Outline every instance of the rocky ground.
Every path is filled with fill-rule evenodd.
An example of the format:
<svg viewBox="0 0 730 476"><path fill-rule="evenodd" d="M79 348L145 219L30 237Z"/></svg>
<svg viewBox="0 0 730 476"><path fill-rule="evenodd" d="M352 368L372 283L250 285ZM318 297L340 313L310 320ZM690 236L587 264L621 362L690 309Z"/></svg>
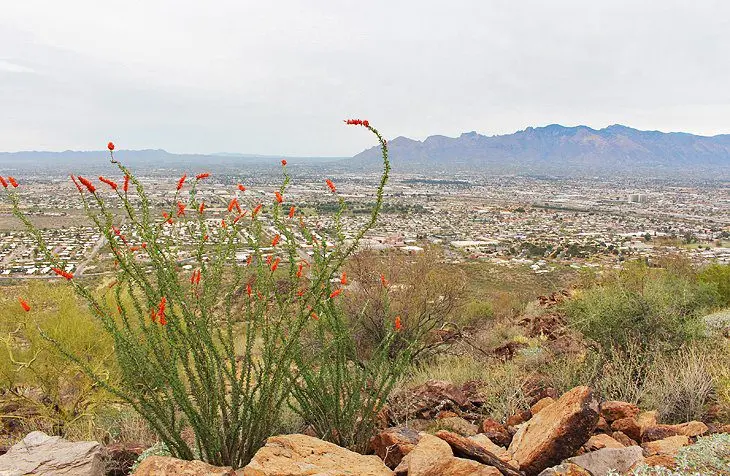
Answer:
<svg viewBox="0 0 730 476"><path fill-rule="evenodd" d="M478 476L602 476L631 473L643 466L676 468L678 453L701 438L713 434L730 433L730 425L710 426L698 421L672 425L659 424L656 412L642 412L633 404L616 401L599 402L589 387L577 387L559 397L549 388L535 396L531 409L514 415L503 424L492 419L474 420L480 402L471 385L457 386L441 381L430 381L412 391L408 400L409 414L418 416L400 426L389 426L371 440L371 455L361 455L309 435L294 434L271 437L246 467L238 469L214 467L199 461L184 461L164 456L148 456L132 473L139 476L186 475L291 476L319 475ZM94 442L72 442L33 431L0 457L0 476L15 476L33 474L95 476L128 474L144 448L127 445L116 445L105 448ZM721 451L718 464L691 474L730 474L730 446ZM382 421L391 421L397 414L392 407ZM429 426L435 433L418 431Z"/></svg>

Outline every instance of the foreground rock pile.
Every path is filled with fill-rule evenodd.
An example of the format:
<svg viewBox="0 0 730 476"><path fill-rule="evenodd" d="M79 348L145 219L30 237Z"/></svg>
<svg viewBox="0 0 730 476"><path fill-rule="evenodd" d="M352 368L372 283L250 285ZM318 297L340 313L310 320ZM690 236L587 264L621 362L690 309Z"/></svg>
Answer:
<svg viewBox="0 0 730 476"><path fill-rule="evenodd" d="M417 415L416 426L422 425L421 419L444 422L452 431L442 429L432 434L404 425L385 429L371 440L372 455L362 455L310 436L296 434L271 437L245 468L238 469L214 467L199 461L183 461L167 457L153 456L143 460L134 474L140 476L184 475L237 476L387 476L603 476L612 471L625 474L642 465L674 467L677 452L701 436L714 432L728 432L728 427L713 428L696 421L675 425L659 424L656 412L642 412L633 404L615 401L599 402L590 388L577 387L559 397L550 391L540 394L531 409L513 416L504 424L490 419L478 421L474 418L479 402L470 397L470 389L433 381L420 388L411 404ZM72 443L34 431L0 458L0 476L39 474L99 476L105 474L102 448L94 442Z"/></svg>

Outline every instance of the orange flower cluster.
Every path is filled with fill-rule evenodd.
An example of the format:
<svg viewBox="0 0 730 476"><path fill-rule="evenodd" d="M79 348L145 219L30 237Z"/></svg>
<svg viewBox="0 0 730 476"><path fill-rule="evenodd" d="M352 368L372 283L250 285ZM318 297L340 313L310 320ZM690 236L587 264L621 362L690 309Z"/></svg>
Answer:
<svg viewBox="0 0 730 476"><path fill-rule="evenodd" d="M281 165L284 166L288 165L287 164L287 163L286 159L282 159L281 161Z"/></svg>
<svg viewBox="0 0 730 476"><path fill-rule="evenodd" d="M194 270L193 272L190 280L191 284L196 285L200 284L201 274L201 270Z"/></svg>
<svg viewBox="0 0 730 476"><path fill-rule="evenodd" d="M283 197L281 193L277 191L275 191L275 198L277 203L282 203L283 201Z"/></svg>
<svg viewBox="0 0 730 476"><path fill-rule="evenodd" d="M241 192L245 192L246 191L246 187L244 185L240 184L238 184L238 188Z"/></svg>
<svg viewBox="0 0 730 476"><path fill-rule="evenodd" d="M369 128L369 123L367 120L353 119L349 119L344 121L346 124L351 125L360 125Z"/></svg>
<svg viewBox="0 0 730 476"><path fill-rule="evenodd" d="M18 184L14 177L8 175L7 180L14 188L18 188Z"/></svg>
<svg viewBox="0 0 730 476"><path fill-rule="evenodd" d="M186 204L182 203L183 202L178 202L177 205L177 216L179 217L185 215L185 212Z"/></svg>
<svg viewBox="0 0 730 476"><path fill-rule="evenodd" d="M9 187L8 186L8 184L6 180L1 176L0 177L0 185L1 185L5 188Z"/></svg>
<svg viewBox="0 0 730 476"><path fill-rule="evenodd" d="M128 191L129 182L130 180L130 176L125 174L123 186L123 191L126 192Z"/></svg>
<svg viewBox="0 0 730 476"><path fill-rule="evenodd" d="M239 220L246 216L247 212L247 210L241 213L233 220L233 224L237 224Z"/></svg>
<svg viewBox="0 0 730 476"><path fill-rule="evenodd" d="M253 210L252 214L252 218L256 216L258 214L262 207L262 204L258 204Z"/></svg>
<svg viewBox="0 0 730 476"><path fill-rule="evenodd" d="M118 186L116 182L113 181L102 176L99 176L99 180L104 183L110 186L113 190L117 190Z"/></svg>
<svg viewBox="0 0 730 476"><path fill-rule="evenodd" d="M341 276L341 277L340 281L342 285L347 285L348 283L346 272L343 272Z"/></svg>
<svg viewBox="0 0 730 476"><path fill-rule="evenodd" d="M90 193L95 193L95 186L87 179L81 176L76 177L78 178L79 182L85 186Z"/></svg>
<svg viewBox="0 0 730 476"><path fill-rule="evenodd" d="M273 262L271 265L271 268L270 268L272 272L276 271L281 260L277 257Z"/></svg>
<svg viewBox="0 0 730 476"><path fill-rule="evenodd" d="M162 215L165 220L165 223L170 224L174 223L172 218L167 212L163 212Z"/></svg>
<svg viewBox="0 0 730 476"><path fill-rule="evenodd" d="M384 274L381 273L380 275L380 279L382 286L387 288L389 285L389 281L385 278Z"/></svg>
<svg viewBox="0 0 730 476"><path fill-rule="evenodd" d="M271 246L274 247L278 244L281 238L281 236L282 235L279 234L275 235L272 241L272 242Z"/></svg>
<svg viewBox="0 0 730 476"><path fill-rule="evenodd" d="M205 206L204 202L201 201L200 205L198 210L201 215L204 211Z"/></svg>
<svg viewBox="0 0 730 476"><path fill-rule="evenodd" d="M332 193L334 193L336 192L336 188L334 184L331 179L326 179L326 183Z"/></svg>
<svg viewBox="0 0 730 476"><path fill-rule="evenodd" d="M234 197L229 203L228 208L228 212L232 212L234 208L238 211L239 215L242 211L240 205L237 198Z"/></svg>
<svg viewBox="0 0 730 476"><path fill-rule="evenodd" d="M207 178L210 176L210 173L206 173L208 172L204 173L201 173L196 175L196 180L199 180Z"/></svg>
<svg viewBox="0 0 730 476"><path fill-rule="evenodd" d="M294 217L295 211L296 209L294 205L292 205L289 211L288 216L290 219Z"/></svg>
<svg viewBox="0 0 730 476"><path fill-rule="evenodd" d="M185 175L184 173L181 178L179 180L177 184L176 189L177 191L181 190L185 181L187 177L186 173Z"/></svg>
<svg viewBox="0 0 730 476"><path fill-rule="evenodd" d="M66 272L66 271L56 267L52 268L52 271L58 275L65 278L65 279L70 280L74 277L72 273Z"/></svg>
<svg viewBox="0 0 730 476"><path fill-rule="evenodd" d="M115 147L114 143L110 141L107 146L110 151L112 151L116 148Z"/></svg>
<svg viewBox="0 0 730 476"><path fill-rule="evenodd" d="M394 327L396 331L400 331L402 327L402 324L400 315L399 315L395 317L394 323Z"/></svg>
<svg viewBox="0 0 730 476"><path fill-rule="evenodd" d="M18 297L18 300L21 306L25 312L29 312L31 309L30 305L21 297Z"/></svg>
<svg viewBox="0 0 730 476"><path fill-rule="evenodd" d="M342 289L340 288L339 288L335 290L330 294L329 298L332 299L338 296L342 293Z"/></svg>

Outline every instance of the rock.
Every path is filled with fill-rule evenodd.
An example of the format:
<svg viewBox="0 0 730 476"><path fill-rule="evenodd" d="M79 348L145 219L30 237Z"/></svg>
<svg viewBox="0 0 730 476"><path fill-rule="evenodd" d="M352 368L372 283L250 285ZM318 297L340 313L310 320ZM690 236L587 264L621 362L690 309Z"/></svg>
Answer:
<svg viewBox="0 0 730 476"><path fill-rule="evenodd" d="M679 434L687 436L692 438L703 435L709 431L709 427L703 423L698 421L693 421L685 423L671 426L676 429Z"/></svg>
<svg viewBox="0 0 730 476"><path fill-rule="evenodd" d="M643 432L644 428L655 426L658 424L658 411L647 411L645 412L641 412L636 418L639 425Z"/></svg>
<svg viewBox="0 0 730 476"><path fill-rule="evenodd" d="M506 422L507 427L512 427L520 425L525 422L531 419L532 415L531 410L525 410L509 417Z"/></svg>
<svg viewBox="0 0 730 476"><path fill-rule="evenodd" d="M605 448L566 460L583 468L589 472L592 476L606 476L610 470L614 470L621 474L626 473L630 468L644 460L642 449L636 445L631 447L615 448Z"/></svg>
<svg viewBox="0 0 730 476"><path fill-rule="evenodd" d="M632 439L637 441L641 440L642 432L640 427L634 417L626 417L612 422L611 425L612 430L622 432Z"/></svg>
<svg viewBox="0 0 730 476"><path fill-rule="evenodd" d="M566 463L546 469L539 474L539 476L592 476L589 472L577 465L570 463Z"/></svg>
<svg viewBox="0 0 730 476"><path fill-rule="evenodd" d="M556 401L551 397L546 397L541 399L533 405L531 406L530 411L533 416L543 409L550 405Z"/></svg>
<svg viewBox="0 0 730 476"><path fill-rule="evenodd" d="M594 451L605 448L622 448L626 446L615 439L608 435L604 434L597 434L590 437L588 441L583 447L588 451Z"/></svg>
<svg viewBox="0 0 730 476"><path fill-rule="evenodd" d="M395 469L396 474L406 473L409 476L433 474L428 472L432 468L453 457L453 453L450 446L444 441L432 435L421 432L419 442L413 449L401 462Z"/></svg>
<svg viewBox="0 0 730 476"><path fill-rule="evenodd" d="M57 436L49 436L39 430L30 433L21 441L10 448L8 452L0 457L0 476L19 476L29 474L52 474L68 476L103 476L105 468L101 444L94 442L72 442Z"/></svg>
<svg viewBox="0 0 730 476"><path fill-rule="evenodd" d="M391 406L391 412L395 408L408 408L408 418L417 418L432 419L442 411L452 411L458 415L463 410L471 410L473 406L463 388L444 381L431 380L411 390L405 391L394 397L395 404Z"/></svg>
<svg viewBox="0 0 730 476"><path fill-rule="evenodd" d="M646 427L642 432L641 442L647 442L661 440L669 437L678 435L680 433L675 426L669 425L656 425L654 426Z"/></svg>
<svg viewBox="0 0 730 476"><path fill-rule="evenodd" d="M509 464L507 464L498 457L483 447L472 440L450 432L441 430L434 435L443 440L449 444L455 456L467 458L489 466L495 467L505 476L523 476L520 472Z"/></svg>
<svg viewBox="0 0 730 476"><path fill-rule="evenodd" d="M603 417L599 416L599 419L595 431L599 431L605 433L611 433L612 431L609 423Z"/></svg>
<svg viewBox="0 0 730 476"><path fill-rule="evenodd" d="M472 460L452 457L437 472L427 473L434 476L443 476L447 475L452 476L502 476L502 473L496 468L482 464ZM410 472L408 476L412 476Z"/></svg>
<svg viewBox="0 0 730 476"><path fill-rule="evenodd" d="M598 421L598 403L589 387L576 387L562 396L554 403L537 414L517 431L508 449L527 476L537 475L544 469L559 464L562 460L571 456L587 442Z"/></svg>
<svg viewBox="0 0 730 476"><path fill-rule="evenodd" d="M370 446L374 453L380 457L388 467L392 469L398 466L404 456L408 454L416 445L420 439L419 432L409 428L399 427L385 429L370 440Z"/></svg>
<svg viewBox="0 0 730 476"><path fill-rule="evenodd" d="M229 467L219 467L213 466L198 460L191 461L187 461L165 456L149 456L142 461L132 476L234 476L237 474Z"/></svg>
<svg viewBox="0 0 730 476"><path fill-rule="evenodd" d="M481 429L482 433L486 435L491 441L500 446L508 447L512 439L512 435L507 428L495 420L491 419L487 419L482 422Z"/></svg>
<svg viewBox="0 0 730 476"><path fill-rule="evenodd" d="M619 442L626 447L635 446L639 446L638 442L630 438L622 432L618 431L612 433L612 438Z"/></svg>
<svg viewBox="0 0 730 476"><path fill-rule="evenodd" d="M635 418L640 413L640 409L635 404L619 401L606 401L601 404L600 411L600 415L610 423L625 418Z"/></svg>
<svg viewBox="0 0 730 476"><path fill-rule="evenodd" d="M669 469L674 469L676 466L676 461L674 456L666 454L659 454L646 457L644 463L649 466L658 466L663 467Z"/></svg>
<svg viewBox="0 0 730 476"><path fill-rule="evenodd" d="M530 406L535 405L538 401L548 397L552 398L553 400L557 400L560 396L556 389L551 387L547 387L537 386L529 392Z"/></svg>
<svg viewBox="0 0 730 476"><path fill-rule="evenodd" d="M675 455L680 448L690 444L690 438L684 435L676 435L660 440L642 443L646 456L651 456L659 454Z"/></svg>
<svg viewBox="0 0 730 476"><path fill-rule="evenodd" d="M452 431L463 436L471 436L476 435L479 431L479 427L460 417L452 417L439 420L438 427L450 431Z"/></svg>
<svg viewBox="0 0 730 476"><path fill-rule="evenodd" d="M131 468L137 460L140 455L147 449L145 446L131 443L117 443L105 447L103 452L106 463L106 476L125 476L129 474Z"/></svg>
<svg viewBox="0 0 730 476"><path fill-rule="evenodd" d="M509 452L503 447L496 444L485 435L483 434L476 434L478 435L470 436L468 439L472 441L476 444L480 446L485 450L491 453L504 462L509 463L511 460L511 456Z"/></svg>
<svg viewBox="0 0 730 476"><path fill-rule="evenodd" d="M282 475L295 476L313 475L317 474L330 475L386 476L394 473L376 455L364 456L320 439L298 434L269 437L266 443L254 456L250 463L238 474L244 476L278 476Z"/></svg>

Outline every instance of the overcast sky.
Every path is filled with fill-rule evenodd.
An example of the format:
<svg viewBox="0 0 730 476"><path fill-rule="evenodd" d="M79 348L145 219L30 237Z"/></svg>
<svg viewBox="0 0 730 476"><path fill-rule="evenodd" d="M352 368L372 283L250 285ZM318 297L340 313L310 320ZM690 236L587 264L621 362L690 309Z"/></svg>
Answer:
<svg viewBox="0 0 730 476"><path fill-rule="evenodd" d="M296 155L353 155L374 142L364 131L343 126L342 118L366 117L388 137L404 135L419 140L434 134L455 135L474 130L489 136L552 123L603 127L617 122L639 128L711 134L730 132L730 1L446 0L271 0L123 0L0 0L0 150L100 149L111 138L122 148L162 148L176 152L235 152Z"/></svg>

